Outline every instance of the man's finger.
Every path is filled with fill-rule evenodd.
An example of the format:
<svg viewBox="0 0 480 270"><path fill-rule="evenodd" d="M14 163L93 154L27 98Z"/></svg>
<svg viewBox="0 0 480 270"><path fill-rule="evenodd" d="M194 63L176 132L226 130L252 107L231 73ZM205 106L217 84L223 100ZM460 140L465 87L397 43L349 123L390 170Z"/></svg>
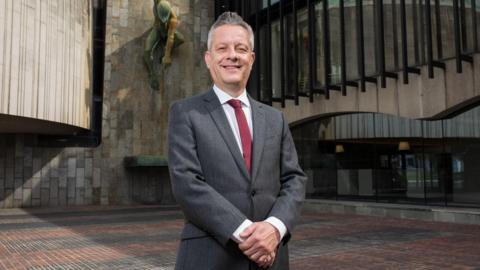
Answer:
<svg viewBox="0 0 480 270"><path fill-rule="evenodd" d="M240 235L241 238L247 238L255 231L256 227L255 223L251 225L244 230Z"/></svg>
<svg viewBox="0 0 480 270"><path fill-rule="evenodd" d="M260 267L265 268L267 265L268 267L269 261L270 260L268 256L269 255L261 255L263 256L259 256L261 257L257 259L259 260L255 260L255 264L256 262Z"/></svg>
<svg viewBox="0 0 480 270"><path fill-rule="evenodd" d="M252 238L248 238L241 243L239 245L240 250L242 250L245 254L245 251L252 248L255 243L255 242Z"/></svg>
<svg viewBox="0 0 480 270"><path fill-rule="evenodd" d="M257 263L257 264L264 261L262 260L268 257L267 256L267 255L262 254L262 253L258 251L252 254L253 255L248 256L250 260L251 260Z"/></svg>
<svg viewBox="0 0 480 270"><path fill-rule="evenodd" d="M253 231L251 234L250 234L246 237L242 236L242 234L240 235L244 240L243 242L239 244L239 248L243 251L250 249L259 241L258 237L255 237L255 235ZM250 228L249 226L248 230Z"/></svg>
<svg viewBox="0 0 480 270"><path fill-rule="evenodd" d="M270 262L267 267L271 267L274 263L275 262L276 254L277 253L273 252L270 254L271 258Z"/></svg>
<svg viewBox="0 0 480 270"><path fill-rule="evenodd" d="M249 257L257 252L258 252L259 248L255 245L252 245L251 247L241 251L245 254L245 255Z"/></svg>
<svg viewBox="0 0 480 270"><path fill-rule="evenodd" d="M266 268L270 266L267 265L269 265L269 261L267 260L262 260L258 262L257 261L258 266L262 268Z"/></svg>
<svg viewBox="0 0 480 270"><path fill-rule="evenodd" d="M263 255L255 262L262 268L267 268L272 266L275 259L275 252L270 253L272 254L267 255Z"/></svg>

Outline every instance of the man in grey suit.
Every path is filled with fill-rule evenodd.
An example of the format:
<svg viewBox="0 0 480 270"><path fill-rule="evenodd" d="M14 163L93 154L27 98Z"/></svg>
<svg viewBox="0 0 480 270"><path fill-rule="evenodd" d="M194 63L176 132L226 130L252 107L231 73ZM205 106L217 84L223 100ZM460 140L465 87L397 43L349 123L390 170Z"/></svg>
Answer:
<svg viewBox="0 0 480 270"><path fill-rule="evenodd" d="M193 269L236 270L264 268L275 269L288 269L288 255L287 244L304 200L306 178L298 163L295 147L286 120L281 112L250 98L246 92L246 86L255 57L253 50L254 38L252 28L235 13L225 12L213 23L208 35L208 50L205 54L205 61L214 83L213 88L206 93L174 103L169 111L169 166L173 192L186 218L177 257L176 269Z"/></svg>

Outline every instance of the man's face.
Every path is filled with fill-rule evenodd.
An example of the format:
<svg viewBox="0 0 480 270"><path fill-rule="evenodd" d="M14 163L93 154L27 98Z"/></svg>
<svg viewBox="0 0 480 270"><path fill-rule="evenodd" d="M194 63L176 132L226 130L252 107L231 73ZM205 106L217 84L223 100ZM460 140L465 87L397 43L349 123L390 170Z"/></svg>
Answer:
<svg viewBox="0 0 480 270"><path fill-rule="evenodd" d="M252 50L249 40L248 31L241 26L233 25L224 25L215 29L212 34L211 49L205 53L205 61L215 84L221 89L228 91L238 91L243 90L246 86L251 69L255 59L255 55Z"/></svg>

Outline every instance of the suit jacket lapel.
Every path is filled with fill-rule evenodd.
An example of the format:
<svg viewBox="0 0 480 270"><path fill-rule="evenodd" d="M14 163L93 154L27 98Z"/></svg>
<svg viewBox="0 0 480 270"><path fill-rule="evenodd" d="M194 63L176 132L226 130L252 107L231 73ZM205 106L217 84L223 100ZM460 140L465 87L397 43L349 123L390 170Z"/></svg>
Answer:
<svg viewBox="0 0 480 270"><path fill-rule="evenodd" d="M251 175L252 177L252 181L255 181L255 177L257 173L259 168L264 146L266 131L265 115L262 106L264 105L250 98L250 102L252 109L253 134L253 140L252 171Z"/></svg>
<svg viewBox="0 0 480 270"><path fill-rule="evenodd" d="M236 163L239 167L243 174L247 179L250 178L246 168L245 162L241 153L239 149L233 133L226 117L223 109L213 89L206 93L204 97L206 106L222 137L226 143L230 151L233 156Z"/></svg>

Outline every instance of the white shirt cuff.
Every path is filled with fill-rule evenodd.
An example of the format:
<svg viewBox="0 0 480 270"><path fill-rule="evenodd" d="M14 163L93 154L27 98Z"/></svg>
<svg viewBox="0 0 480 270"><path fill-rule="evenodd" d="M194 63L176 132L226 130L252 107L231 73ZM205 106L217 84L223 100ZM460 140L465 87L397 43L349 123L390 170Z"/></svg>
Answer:
<svg viewBox="0 0 480 270"><path fill-rule="evenodd" d="M282 240L285 235L287 231L287 229L283 222L277 218L273 216L266 218L265 222L267 222L274 226L278 231L280 235L280 240Z"/></svg>
<svg viewBox="0 0 480 270"><path fill-rule="evenodd" d="M242 224L236 229L232 235L232 238L235 242L240 243L241 243L245 240L241 238L240 235L246 228L253 224L249 219L245 219Z"/></svg>

